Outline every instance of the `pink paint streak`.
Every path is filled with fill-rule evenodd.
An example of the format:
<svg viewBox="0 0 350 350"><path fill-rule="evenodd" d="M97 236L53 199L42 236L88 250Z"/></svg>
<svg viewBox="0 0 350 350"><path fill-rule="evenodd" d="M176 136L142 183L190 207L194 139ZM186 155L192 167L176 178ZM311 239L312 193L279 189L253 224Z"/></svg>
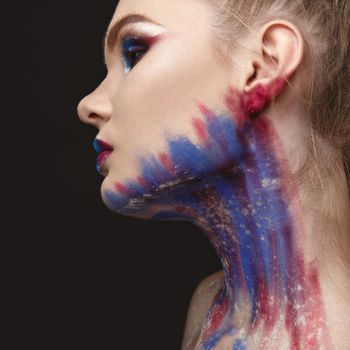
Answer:
<svg viewBox="0 0 350 350"><path fill-rule="evenodd" d="M176 175L176 172L171 160L168 154L163 152L159 154L159 159L161 163L170 174L175 175Z"/></svg>
<svg viewBox="0 0 350 350"><path fill-rule="evenodd" d="M204 121L198 118L193 118L192 122L197 134L197 135L202 143L203 144L207 143L209 136Z"/></svg>
<svg viewBox="0 0 350 350"><path fill-rule="evenodd" d="M248 93L244 96L245 100L246 109L249 114L256 114L262 112L267 106L273 98L278 96L284 88L286 84L286 80L283 78L281 78L269 86L265 86L261 84L258 84L255 89Z"/></svg>
<svg viewBox="0 0 350 350"><path fill-rule="evenodd" d="M128 190L126 186L118 182L116 184L115 182L115 187L118 192L122 195L126 195L128 194Z"/></svg>
<svg viewBox="0 0 350 350"><path fill-rule="evenodd" d="M137 179L138 184L143 187L147 187L148 183L143 176L138 176Z"/></svg>
<svg viewBox="0 0 350 350"><path fill-rule="evenodd" d="M213 112L203 103L202 102L198 102L197 105L198 108L202 115L204 115L209 121L211 118L215 118L215 116Z"/></svg>
<svg viewBox="0 0 350 350"><path fill-rule="evenodd" d="M218 329L223 322L228 309L228 301L226 296L223 301L219 304L216 304L210 311L209 318L208 316L209 322L205 331L203 334L204 339L208 338L211 335ZM220 290L217 294L217 297L220 292Z"/></svg>

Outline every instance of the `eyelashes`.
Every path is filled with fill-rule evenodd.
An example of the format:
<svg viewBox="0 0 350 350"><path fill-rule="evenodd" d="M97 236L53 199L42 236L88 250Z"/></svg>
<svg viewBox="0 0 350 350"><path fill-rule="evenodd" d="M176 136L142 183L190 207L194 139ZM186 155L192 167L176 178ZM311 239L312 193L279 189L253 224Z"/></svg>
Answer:
<svg viewBox="0 0 350 350"><path fill-rule="evenodd" d="M147 39L138 36L132 35L126 35L122 37L121 42L122 59L123 59L125 74L128 74L139 61L148 50L150 45L147 43Z"/></svg>

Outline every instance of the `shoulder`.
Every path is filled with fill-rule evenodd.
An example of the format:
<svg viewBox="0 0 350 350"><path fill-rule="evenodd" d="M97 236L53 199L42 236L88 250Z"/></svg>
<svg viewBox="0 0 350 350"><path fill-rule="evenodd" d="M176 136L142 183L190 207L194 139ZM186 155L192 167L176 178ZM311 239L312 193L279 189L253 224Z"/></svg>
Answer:
<svg viewBox="0 0 350 350"><path fill-rule="evenodd" d="M223 271L219 271L206 277L204 280L202 280L196 288L191 299L188 312L182 343L182 350L188 350L193 349L194 345L200 334L205 318L215 296L221 287L223 283L224 278Z"/></svg>

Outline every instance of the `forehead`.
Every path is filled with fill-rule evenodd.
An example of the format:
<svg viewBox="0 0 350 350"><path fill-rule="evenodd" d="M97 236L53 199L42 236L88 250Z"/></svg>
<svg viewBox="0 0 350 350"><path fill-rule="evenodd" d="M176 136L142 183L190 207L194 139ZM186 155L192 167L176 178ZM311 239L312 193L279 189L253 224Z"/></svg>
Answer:
<svg viewBox="0 0 350 350"><path fill-rule="evenodd" d="M178 31L182 29L187 31L191 28L200 29L207 18L209 11L209 7L206 0L120 0L109 26L110 27L120 19L131 13L135 13L146 16L170 30L174 30Z"/></svg>

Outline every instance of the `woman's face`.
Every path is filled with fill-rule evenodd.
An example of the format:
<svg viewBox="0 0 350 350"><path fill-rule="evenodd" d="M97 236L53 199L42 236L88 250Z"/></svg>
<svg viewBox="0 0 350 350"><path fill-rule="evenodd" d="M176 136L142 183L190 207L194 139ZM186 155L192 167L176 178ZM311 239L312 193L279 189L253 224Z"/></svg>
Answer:
<svg viewBox="0 0 350 350"><path fill-rule="evenodd" d="M204 0L120 0L108 30L105 51L105 59L108 72L101 84L79 103L78 112L82 121L93 125L98 129L97 138L113 146L113 151L103 163L99 172L105 176L101 189L101 194L105 204L113 210L122 212L123 210L111 204L111 197L107 195L113 193L117 196L134 196L127 191L128 183L137 181L141 186L145 173L145 159L158 159L164 165L169 159L169 140L179 137L184 138L193 145L200 145L199 121L205 117L198 107L200 102L214 110L225 110L225 94L230 85L239 88L239 59L237 58L238 65L229 65L218 57L211 44L211 31L209 19L210 9ZM118 36L113 28L121 20L132 13L148 17L143 20L127 24L121 28ZM163 185L161 180L148 188L145 192L155 190ZM184 180L184 174L175 175L179 181ZM172 164L173 168L177 169L177 164Z"/></svg>

